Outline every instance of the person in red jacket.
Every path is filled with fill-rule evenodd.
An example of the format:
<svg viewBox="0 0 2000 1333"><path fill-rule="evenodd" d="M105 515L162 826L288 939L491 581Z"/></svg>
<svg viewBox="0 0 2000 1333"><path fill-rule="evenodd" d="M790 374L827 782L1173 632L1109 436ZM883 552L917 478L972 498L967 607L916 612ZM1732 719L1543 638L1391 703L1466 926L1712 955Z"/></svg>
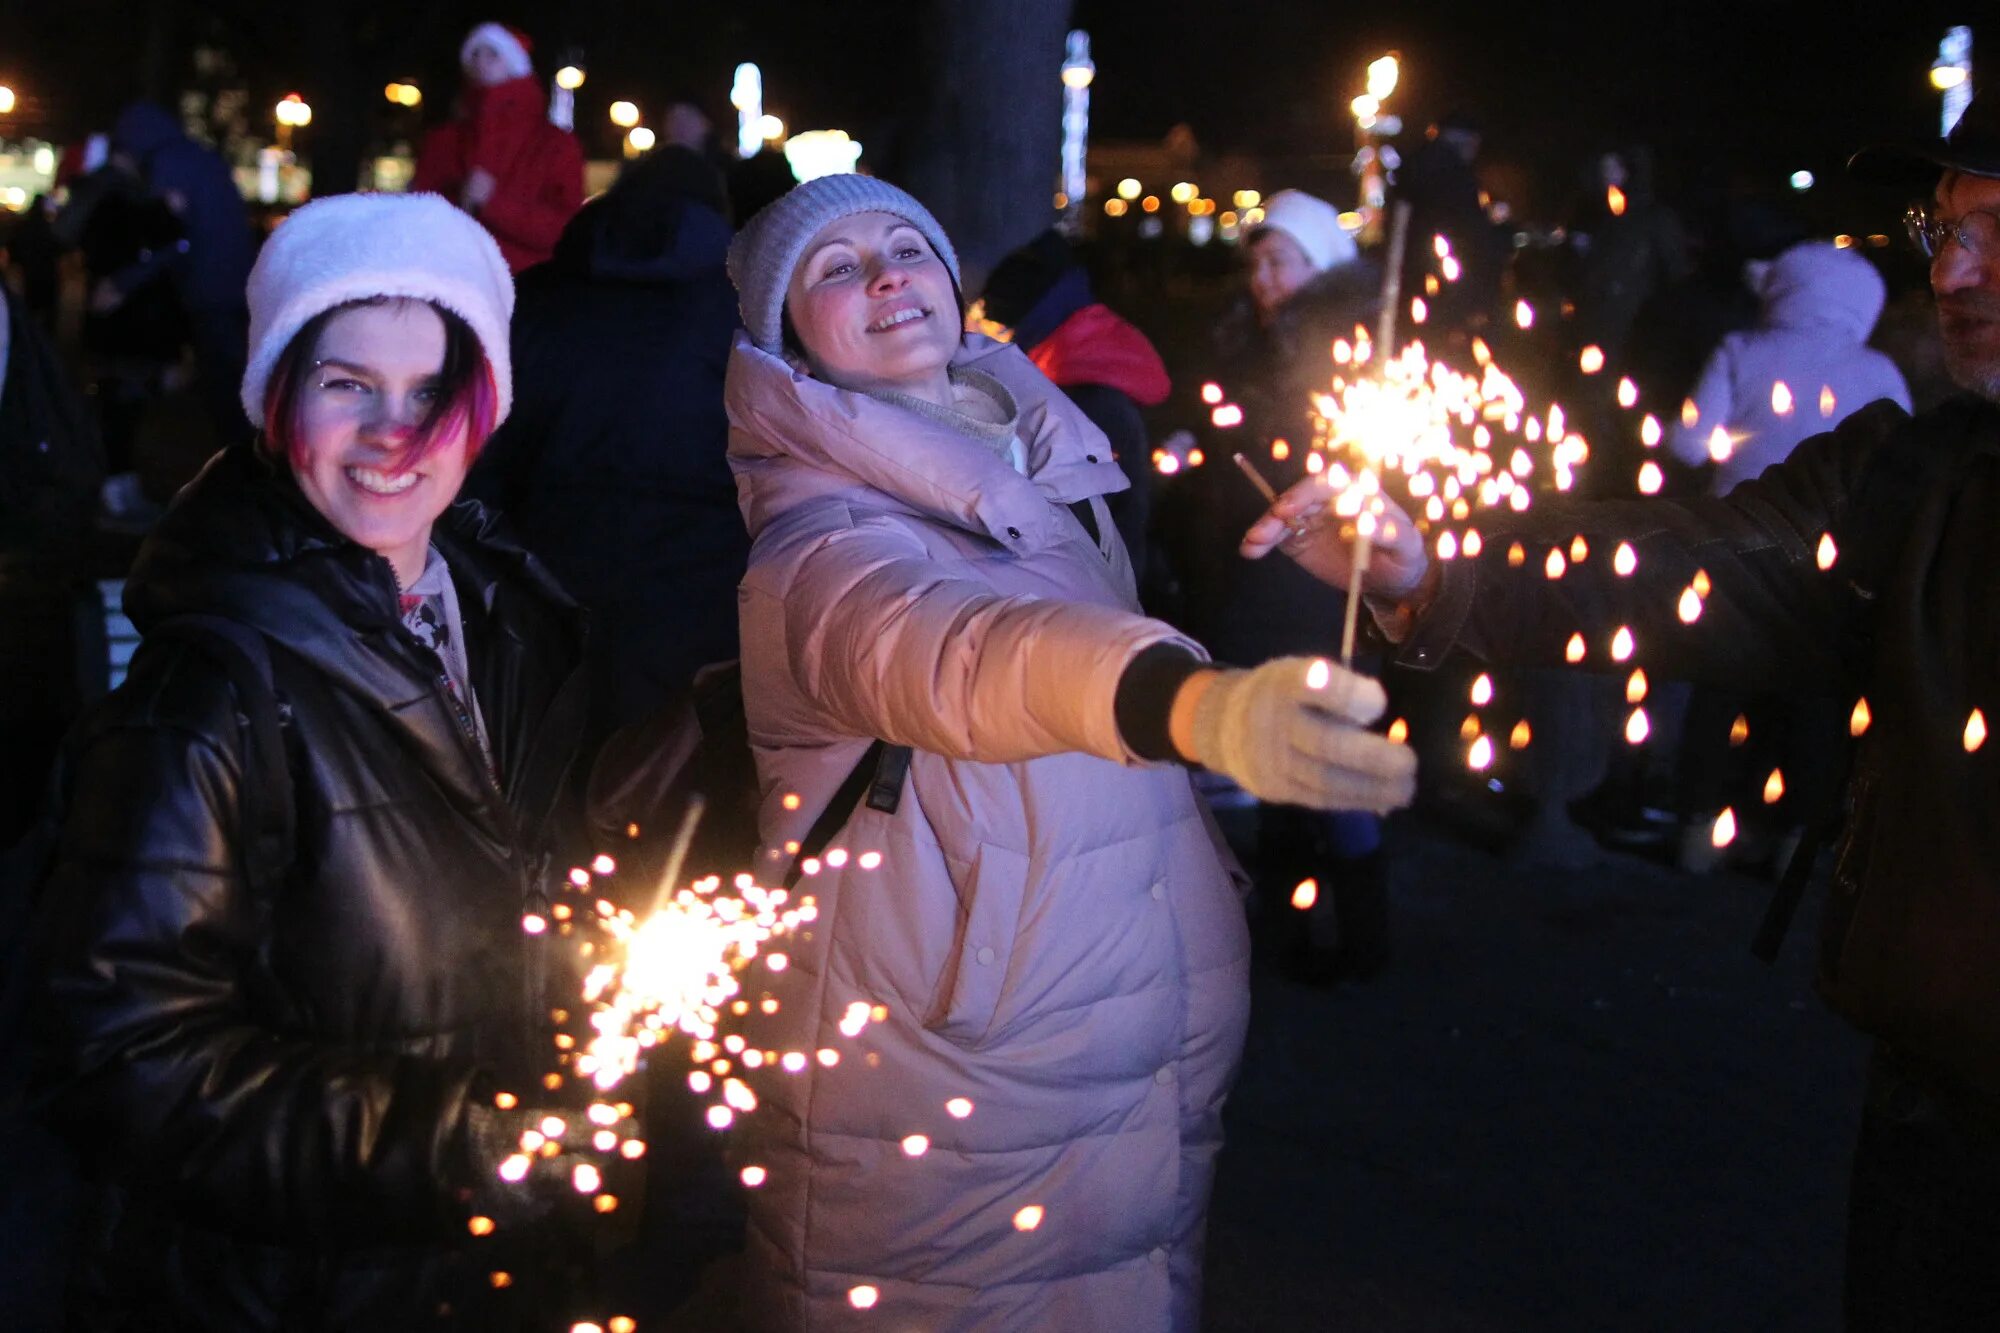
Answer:
<svg viewBox="0 0 2000 1333"><path fill-rule="evenodd" d="M491 22L475 26L461 47L461 65L466 77L457 118L432 130L424 139L410 189L440 193L480 220L495 239L511 271L517 273L549 258L565 225L583 201L584 158L575 136L549 121L547 103L532 71L530 39L515 29Z"/></svg>
<svg viewBox="0 0 2000 1333"><path fill-rule="evenodd" d="M1088 274L1063 236L1051 228L1003 258L994 269L982 296L985 318L1011 329L1012 339L1106 436L1131 486L1106 497L1107 506L1126 546L1143 593L1149 549L1153 475L1147 429L1140 410L1164 403L1172 388L1163 360L1143 332L1096 299Z"/></svg>

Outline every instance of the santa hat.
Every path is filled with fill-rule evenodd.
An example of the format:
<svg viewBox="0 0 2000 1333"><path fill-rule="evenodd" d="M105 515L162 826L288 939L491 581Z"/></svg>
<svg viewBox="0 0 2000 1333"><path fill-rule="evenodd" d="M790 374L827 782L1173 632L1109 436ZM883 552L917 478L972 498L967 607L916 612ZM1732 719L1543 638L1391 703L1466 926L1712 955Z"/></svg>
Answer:
<svg viewBox="0 0 2000 1333"><path fill-rule="evenodd" d="M531 54L533 45L531 39L518 29L495 22L486 22L478 25L467 36L462 44L460 54L461 68L469 67L472 48L484 42L496 51L510 76L517 78L530 76L533 72Z"/></svg>
<svg viewBox="0 0 2000 1333"><path fill-rule="evenodd" d="M267 380L287 346L309 320L338 306L377 297L411 298L432 303L462 318L477 338L491 369L497 393L496 425L508 416L512 397L509 326L515 296L512 278L491 235L474 219L437 194L368 194L333 195L305 204L275 229L253 265L247 288L250 323L248 363L242 381L241 402L252 424L263 427Z"/></svg>

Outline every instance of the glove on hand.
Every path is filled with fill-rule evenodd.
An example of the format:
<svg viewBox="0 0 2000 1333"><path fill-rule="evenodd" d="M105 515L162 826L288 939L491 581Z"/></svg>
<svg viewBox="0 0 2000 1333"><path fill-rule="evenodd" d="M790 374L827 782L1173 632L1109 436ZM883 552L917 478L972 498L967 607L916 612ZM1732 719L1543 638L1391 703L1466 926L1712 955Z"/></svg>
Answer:
<svg viewBox="0 0 2000 1333"><path fill-rule="evenodd" d="M1362 810L1380 813L1409 804L1415 789L1416 757L1409 748L1363 729L1383 713L1387 698L1378 682L1321 659L1287 656L1252 670L1228 670L1213 680L1196 705L1192 721L1193 760L1232 779L1261 800L1327 810Z"/></svg>

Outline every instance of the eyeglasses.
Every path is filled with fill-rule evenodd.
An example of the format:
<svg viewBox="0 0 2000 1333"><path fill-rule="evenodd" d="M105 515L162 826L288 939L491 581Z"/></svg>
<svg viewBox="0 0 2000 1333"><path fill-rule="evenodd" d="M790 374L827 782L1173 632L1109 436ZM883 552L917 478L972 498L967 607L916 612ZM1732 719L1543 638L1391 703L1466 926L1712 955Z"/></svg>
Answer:
<svg viewBox="0 0 2000 1333"><path fill-rule="evenodd" d="M1924 256L1935 259L1939 255L1948 239L1955 241L1970 255L1981 258L2000 258L2000 214L1985 210L1970 210L1951 222L1933 216L1928 203L1911 204L1904 214L1904 223L1911 240Z"/></svg>

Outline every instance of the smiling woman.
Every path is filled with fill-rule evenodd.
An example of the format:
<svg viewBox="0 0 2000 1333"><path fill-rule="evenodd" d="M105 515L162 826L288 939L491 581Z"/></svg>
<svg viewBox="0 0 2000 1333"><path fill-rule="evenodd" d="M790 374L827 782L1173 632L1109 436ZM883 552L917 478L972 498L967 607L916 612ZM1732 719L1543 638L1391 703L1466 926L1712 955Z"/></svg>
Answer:
<svg viewBox="0 0 2000 1333"><path fill-rule="evenodd" d="M105 1226L92 1226L78 1326L277 1330L296 1327L301 1308L328 1330L464 1326L502 1330L551 1325L535 1267L534 1178L503 1182L496 1168L544 1108L495 1102L501 1083L542 1053L523 1014L544 1013L569 990L522 917L547 905L535 869L551 856L561 792L583 718L580 616L530 556L498 539L481 509L453 503L467 463L510 404L511 281L495 244L477 223L436 195L321 199L292 214L267 242L249 282L251 337L241 402L264 440L225 450L184 490L141 551L126 587L126 609L144 636L127 680L76 731L64 829L41 924L49 1021L42 1027L57 1124L118 1194Z"/></svg>
<svg viewBox="0 0 2000 1333"><path fill-rule="evenodd" d="M407 587L421 575L431 526L455 497L474 457L494 426L496 399L492 371L469 324L449 310L417 299L382 297L353 302L315 316L295 335L273 370L266 396L266 448L289 464L303 496L344 535L389 560L400 585Z"/></svg>
<svg viewBox="0 0 2000 1333"><path fill-rule="evenodd" d="M1131 565L1101 497L1128 484L1104 436L1016 347L964 333L951 241L916 198L874 179L838 175L803 184L752 219L729 253L746 328L727 371L731 462L754 547L740 594L745 708L766 801L760 828L773 884L821 811L847 823L835 843L880 857L827 858L809 882L821 923L775 981L768 1047L814 1050L854 996L882 997L891 1017L870 1029L869 1058L809 1067L767 1089L778 1110L747 1127L765 1183L749 1197L760 1328L840 1327L861 1307L901 1327L1192 1330L1198 1321L1201 1235L1224 1095L1236 1064L1247 1006L1247 934L1225 854L1180 761L1207 763L1280 800L1381 809L1408 799L1415 765L1409 751L1357 727L1383 707L1379 687L1334 667L1289 658L1253 674L1210 669L1193 642L1139 612ZM870 800L850 815L852 780L873 764Z"/></svg>

